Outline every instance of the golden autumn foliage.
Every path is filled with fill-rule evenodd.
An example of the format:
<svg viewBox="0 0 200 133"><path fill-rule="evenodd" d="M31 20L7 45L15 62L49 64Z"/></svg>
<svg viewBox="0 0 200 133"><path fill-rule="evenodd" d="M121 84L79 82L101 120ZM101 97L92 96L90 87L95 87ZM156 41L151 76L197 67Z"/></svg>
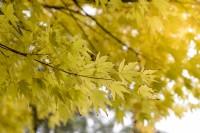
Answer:
<svg viewBox="0 0 200 133"><path fill-rule="evenodd" d="M108 109L116 111L116 118L119 122L123 122L123 118L126 112L133 112L133 120L137 120L136 128L140 129L143 132L153 132L155 122L168 115L171 109L177 116L181 117L183 113L189 109L199 108L199 104L198 100L200 96L199 83L200 74L199 53L199 48L200 32L199 25L200 17L199 13L200 5L199 1L188 0L184 1L150 0L35 0L4 0L0 5L0 99L0 132L21 132L26 128L31 132L36 131L38 126L42 121L47 120L50 128L54 128L62 123L66 123L78 113L85 116L94 110L98 115L100 108L106 113ZM148 126L144 127L143 122L148 120Z"/></svg>

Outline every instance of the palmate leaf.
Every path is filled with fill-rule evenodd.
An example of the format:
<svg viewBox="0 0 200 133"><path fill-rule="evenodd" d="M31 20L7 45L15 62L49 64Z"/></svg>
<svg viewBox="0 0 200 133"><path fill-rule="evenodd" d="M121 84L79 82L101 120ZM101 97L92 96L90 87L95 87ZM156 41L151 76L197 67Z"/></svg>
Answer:
<svg viewBox="0 0 200 133"><path fill-rule="evenodd" d="M125 60L124 60L120 63L119 67L118 72L119 70L119 76L122 81L125 82L127 81L130 82L134 81L135 78L140 75L140 72L137 72L135 69L135 68L138 64L138 62L128 63L129 64L125 65Z"/></svg>
<svg viewBox="0 0 200 133"><path fill-rule="evenodd" d="M48 124L49 127L54 128L56 127L54 126L60 126L61 121L60 123L60 117L59 113L55 112L57 113L55 113L51 116L50 116Z"/></svg>
<svg viewBox="0 0 200 133"><path fill-rule="evenodd" d="M137 91L137 93L141 95L142 97L154 100L158 100L159 99L158 96L155 95L155 91L153 89L143 85L139 87Z"/></svg>
<svg viewBox="0 0 200 133"><path fill-rule="evenodd" d="M125 63L125 59L120 63L118 71L121 72L123 70Z"/></svg>
<svg viewBox="0 0 200 133"><path fill-rule="evenodd" d="M63 79L63 72L62 74L59 70L60 65L56 65L53 69L54 73L55 76L59 84L60 84Z"/></svg>
<svg viewBox="0 0 200 133"><path fill-rule="evenodd" d="M2 11L6 17L15 27L16 29L17 27L16 21L17 22L20 20L14 15L14 11L13 6L12 4L8 4L7 6L7 4L3 4L2 7Z"/></svg>
<svg viewBox="0 0 200 133"><path fill-rule="evenodd" d="M55 98L56 104L58 101L58 99L63 102L65 102L65 100L62 95L61 91L60 93L60 88L56 86L57 87L53 87L49 86L49 88L51 88L50 94Z"/></svg>
<svg viewBox="0 0 200 133"><path fill-rule="evenodd" d="M124 101L124 94L122 93L130 93L122 84L115 82L117 83L113 83L108 86L108 88L111 92L113 99L114 101L116 97L116 95L117 95L123 99Z"/></svg>
<svg viewBox="0 0 200 133"><path fill-rule="evenodd" d="M73 101L78 108L79 111L81 115L86 115L90 109L91 107L91 101L89 99L87 92L84 91L84 88L78 85L77 86L76 84L75 89L71 89L69 92L70 95Z"/></svg>
<svg viewBox="0 0 200 133"><path fill-rule="evenodd" d="M28 98L31 98L32 94L32 92L30 91L32 91L30 87L30 85L26 80L22 80L18 82L18 92Z"/></svg>
<svg viewBox="0 0 200 133"><path fill-rule="evenodd" d="M40 78L33 78L31 85L32 91L33 94L35 98L37 98L42 102L44 102L46 100L46 96L45 98L44 95L46 92L46 85L47 85L44 79Z"/></svg>
<svg viewBox="0 0 200 133"><path fill-rule="evenodd" d="M111 105L110 101L105 97L105 95L106 93L100 90L93 90L90 94L90 99L96 112L98 113L99 112L99 108L100 108L106 113L107 112L106 109L106 105Z"/></svg>
<svg viewBox="0 0 200 133"><path fill-rule="evenodd" d="M108 76L110 73L114 73L117 72L113 69L114 65L112 62L110 62L106 61L108 60L108 56L101 56L100 58L100 53L98 53L96 59L94 63L94 68L96 68L96 75L98 75L102 77L110 77Z"/></svg>
<svg viewBox="0 0 200 133"><path fill-rule="evenodd" d="M87 65L86 65L84 69L79 72L78 74L82 75L86 75L90 76L95 74L96 70L96 69L93 64L89 65L91 64ZM90 68L90 66L91 66L91 67Z"/></svg>
<svg viewBox="0 0 200 133"><path fill-rule="evenodd" d="M89 54L86 53L90 51L89 50L85 48L86 41L85 41L81 39L74 38L74 42L73 43L69 43L68 47L69 45L69 52L73 55L71 56L75 56L73 57L79 59L81 54L85 55L85 56L89 57Z"/></svg>
<svg viewBox="0 0 200 133"><path fill-rule="evenodd" d="M144 70L144 68L141 72L140 76L142 79L143 80L148 84L148 83L153 82L158 82L154 79L157 77L153 74L158 71L156 70Z"/></svg>

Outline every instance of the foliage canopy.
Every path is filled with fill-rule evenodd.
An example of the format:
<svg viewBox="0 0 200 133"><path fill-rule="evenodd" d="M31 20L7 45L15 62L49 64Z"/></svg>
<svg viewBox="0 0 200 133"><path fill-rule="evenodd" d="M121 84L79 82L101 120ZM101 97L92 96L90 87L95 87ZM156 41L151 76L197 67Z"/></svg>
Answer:
<svg viewBox="0 0 200 133"><path fill-rule="evenodd" d="M185 110L199 107L199 102L193 102L189 100L192 98L198 100L200 95L199 86L199 47L198 45L200 38L198 23L200 15L192 16L198 14L199 2L192 1L140 0L72 0L67 1L61 0L14 0L6 0L1 2L0 21L0 104L2 108L0 111L0 132L22 132L26 126L31 132L36 131L41 121L48 120L48 125L52 128L66 122L77 114L86 115L93 110L98 114L100 108L106 113L108 108L116 111L116 119L122 123L125 112L129 111L133 113L133 119L137 121L140 128L146 132L153 132L153 127L155 122L168 115L169 110L173 110L180 118ZM146 119L150 124L144 129L140 127ZM180 103L175 99L179 99Z"/></svg>

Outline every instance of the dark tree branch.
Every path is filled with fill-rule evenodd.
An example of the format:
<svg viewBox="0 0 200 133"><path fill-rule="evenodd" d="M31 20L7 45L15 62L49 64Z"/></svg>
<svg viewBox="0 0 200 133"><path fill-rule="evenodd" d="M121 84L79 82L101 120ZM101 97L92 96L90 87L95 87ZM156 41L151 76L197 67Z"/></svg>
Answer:
<svg viewBox="0 0 200 133"><path fill-rule="evenodd" d="M47 8L52 8L63 12L65 13L67 13L63 11L66 10L70 11L69 12L78 14L84 16L86 16L93 20L100 28L101 29L112 38L118 42L120 44L122 45L120 46L127 46L127 47L131 52L135 53L135 54L139 60L140 57L149 58L145 56L140 53L134 49L130 47L129 47L123 42L118 38L115 36L109 31L100 24L94 17L90 15L82 9L82 7L78 4L76 0L73 0L76 6L83 12L84 12L85 15L84 15L78 11L75 11L71 9L67 8L63 6L59 6L43 5L43 6Z"/></svg>
<svg viewBox="0 0 200 133"><path fill-rule="evenodd" d="M25 53L17 51L6 46L0 43L0 47L4 49L8 50L14 53L16 53L23 56L26 56L31 55L29 56L39 55L43 56L44 55L50 55L48 54L44 54L30 53Z"/></svg>
<svg viewBox="0 0 200 133"><path fill-rule="evenodd" d="M72 17L75 21L78 26L81 30L84 36L88 41L94 51L97 53L97 51L94 45L90 40L88 36L85 32L81 25L79 24L77 19L71 12Z"/></svg>
<svg viewBox="0 0 200 133"><path fill-rule="evenodd" d="M124 3L133 2L138 2L138 0L120 0ZM95 3L97 1L95 0L85 0L85 3ZM152 0L145 0L149 2ZM78 0L76 0L74 1L78 2ZM107 1L110 2L110 0Z"/></svg>
<svg viewBox="0 0 200 133"><path fill-rule="evenodd" d="M43 7L57 10L68 10L68 11L79 14L83 16L85 16L78 11L79 10L75 11L77 10L72 10L68 8L66 9L66 7L64 6L57 6L51 5L43 4Z"/></svg>
<svg viewBox="0 0 200 133"><path fill-rule="evenodd" d="M53 69L56 69L60 71L69 75L71 75L75 76L88 78L102 80L114 80L110 78L98 77L91 77L93 76L82 75L75 73L67 71L61 68L56 67L41 61L37 59L32 59L35 61L49 67ZM27 57L29 54L18 51L4 45L0 43L0 48L7 50L14 53L22 56Z"/></svg>
<svg viewBox="0 0 200 133"><path fill-rule="evenodd" d="M29 55L26 53L20 52L11 48L4 45L0 43L0 48L10 51L19 55L25 56Z"/></svg>
<svg viewBox="0 0 200 133"><path fill-rule="evenodd" d="M61 6L57 6L47 5L43 4L44 7L47 8L53 9L63 12L64 14L68 14L69 16L70 12L73 13L84 16L86 16L82 14L78 11L75 11L68 8L69 9L65 9L67 8ZM82 23L86 26L88 27L95 32L99 32L96 30L90 25L81 20L75 16L73 16L77 19L76 20ZM66 10L70 11L68 12L66 12ZM100 35L102 35L101 33Z"/></svg>
<svg viewBox="0 0 200 133"><path fill-rule="evenodd" d="M111 39L106 36L102 36L104 35L98 31L93 27L80 19L75 16L77 20L78 21L86 26L90 29L95 33L96 33L105 39L106 38L107 39Z"/></svg>
<svg viewBox="0 0 200 133"><path fill-rule="evenodd" d="M77 18L71 13L76 13L80 15L82 15L79 11L75 11L65 7L68 5L64 5L66 6L64 7L59 6L61 7L58 6L52 6L44 4L42 5L47 8L52 8L58 10L62 10L60 11L64 10L68 10L70 15L75 21L78 27L79 27L87 41L88 41L94 51L97 52L95 46L94 48L94 44L90 41L88 36L85 32L81 25L77 22ZM62 13L67 13L65 12L64 12ZM63 4L65 4L64 2Z"/></svg>
<svg viewBox="0 0 200 133"><path fill-rule="evenodd" d="M82 27L81 26L78 22L76 17L74 16L71 10L69 10L70 14L70 15L74 20L75 22L82 32L85 38L87 39L93 50L95 50L95 52L97 52L94 46L94 44L92 44L92 43L89 39L89 38ZM64 4L66 3L62 0L61 0L64 5L66 9L69 9L67 5L68 4Z"/></svg>
<svg viewBox="0 0 200 133"><path fill-rule="evenodd" d="M90 15L82 9L82 7L78 4L76 0L73 0L77 7L86 14L86 16L93 20L93 22L94 20L96 24L106 33L114 39L123 46L127 46L127 45L115 36L101 25L94 17ZM130 47L128 47L129 50L135 53L137 57L140 55L136 50Z"/></svg>
<svg viewBox="0 0 200 133"><path fill-rule="evenodd" d="M32 122L33 126L33 129L35 133L37 132L38 128L41 123L41 120L38 118L36 106L32 104L29 105L32 111L33 123Z"/></svg>
<svg viewBox="0 0 200 133"><path fill-rule="evenodd" d="M123 42L118 38L115 36L109 31L105 28L92 16L85 12L79 4L74 0L73 0L74 2L80 10L84 12L85 15L81 14L79 11L75 11L68 8L62 6L58 6L44 5L43 6L47 8L51 8L62 11L63 10L67 10L72 13L75 13L81 15L86 16L93 20L97 25L98 26L107 34L112 38L117 41L117 42L123 46L127 46L127 47L129 50L136 54L136 55L139 59L139 56L142 56L139 52L134 49L130 47L129 47Z"/></svg>

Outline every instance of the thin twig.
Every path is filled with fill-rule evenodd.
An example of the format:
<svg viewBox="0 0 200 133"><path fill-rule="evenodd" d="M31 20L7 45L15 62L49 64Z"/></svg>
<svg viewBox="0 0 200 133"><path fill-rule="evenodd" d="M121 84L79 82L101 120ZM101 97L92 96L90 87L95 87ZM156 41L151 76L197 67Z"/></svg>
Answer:
<svg viewBox="0 0 200 133"><path fill-rule="evenodd" d="M76 11L68 8L66 9L66 7L62 6L57 6L51 5L43 4L43 7L51 9L59 10L67 10L74 13L77 14L82 15L80 16L85 16L85 15L80 13L78 10Z"/></svg>
<svg viewBox="0 0 200 133"><path fill-rule="evenodd" d="M95 21L96 24L106 33L114 39L123 46L128 46L118 38L115 36L100 24L94 17L90 15L85 11L84 11L80 5L78 4L76 0L73 0L73 1L80 10L84 12L85 15L94 21ZM137 57L141 54L139 53L134 49L130 47L128 47L129 50L135 53Z"/></svg>
<svg viewBox="0 0 200 133"><path fill-rule="evenodd" d="M90 15L82 9L78 3L74 0L73 0L76 5L80 10L84 12L84 14L81 14L80 12L72 10L68 8L66 8L62 6L58 6L44 5L43 6L47 8L52 8L58 10L68 10L70 12L78 14L84 16L86 16L93 20L97 25L98 26L107 34L115 40L120 44L123 46L128 46L118 38L115 36L109 31L100 24L94 17ZM128 47L129 50L135 53L137 57L141 54L139 53L134 49L130 47Z"/></svg>
<svg viewBox="0 0 200 133"><path fill-rule="evenodd" d="M95 51L97 54L96 47L95 49L94 44L92 44L92 43L89 39L89 38L82 27L81 26L77 21L76 17L73 15L71 10L69 10L70 14L70 15L74 20L77 25L80 29L85 37L88 41L91 46ZM68 8L68 7L66 3L62 0L61 0L64 5L67 10Z"/></svg>
<svg viewBox="0 0 200 133"><path fill-rule="evenodd" d="M41 56L48 55L50 54L45 54L31 53L25 53L17 51L6 46L0 43L0 47L6 50L12 51L12 52L25 56L29 56L27 55L33 56L40 55Z"/></svg>
<svg viewBox="0 0 200 133"><path fill-rule="evenodd" d="M120 0L124 3L128 3L133 2L131 3L135 2L133 3L140 1L138 0ZM85 3L95 3L97 1L95 0L85 0ZM146 0L147 2L151 2L153 0ZM110 0L107 1L110 2ZM78 0L74 0L76 1Z"/></svg>
<svg viewBox="0 0 200 133"><path fill-rule="evenodd" d="M98 31L90 25L80 19L75 16L77 20L86 26L93 31L99 35L104 38L109 39L108 37L104 36L103 35L103 34Z"/></svg>
<svg viewBox="0 0 200 133"><path fill-rule="evenodd" d="M32 59L35 61L51 68L56 69L64 73L75 76L88 78L102 80L114 80L110 78L99 77L95 77L84 75L82 75L75 73L67 71L61 68L58 68L56 67L41 61L37 59ZM18 51L4 45L0 43L0 48L7 50L14 53L22 56L27 57L29 54Z"/></svg>

